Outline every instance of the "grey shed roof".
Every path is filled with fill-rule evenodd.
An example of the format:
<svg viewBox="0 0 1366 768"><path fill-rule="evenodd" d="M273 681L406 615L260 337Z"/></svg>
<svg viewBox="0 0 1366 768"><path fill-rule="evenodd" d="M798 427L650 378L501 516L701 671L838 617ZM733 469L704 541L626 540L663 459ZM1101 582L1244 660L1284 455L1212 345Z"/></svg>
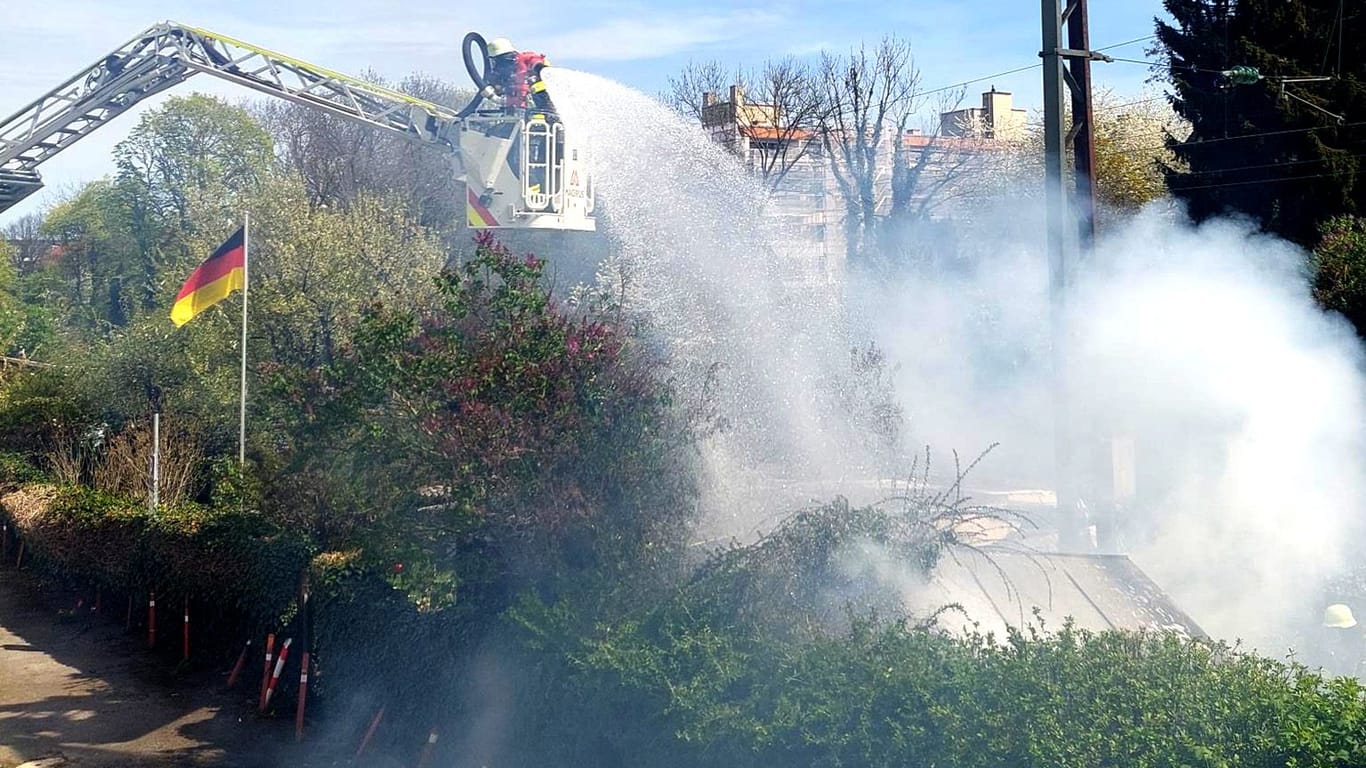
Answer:
<svg viewBox="0 0 1366 768"><path fill-rule="evenodd" d="M1058 630L1069 616L1077 627L1094 631L1151 629L1173 631L1192 637L1207 637L1204 631L1154 582L1125 555L1038 553L998 545L976 548L956 547L947 552L926 585L910 597L911 609L920 615L949 604L959 604L964 612L947 612L940 617L940 625L951 631L977 630L1003 636L1008 625L1020 629L1043 620L1045 630Z"/></svg>

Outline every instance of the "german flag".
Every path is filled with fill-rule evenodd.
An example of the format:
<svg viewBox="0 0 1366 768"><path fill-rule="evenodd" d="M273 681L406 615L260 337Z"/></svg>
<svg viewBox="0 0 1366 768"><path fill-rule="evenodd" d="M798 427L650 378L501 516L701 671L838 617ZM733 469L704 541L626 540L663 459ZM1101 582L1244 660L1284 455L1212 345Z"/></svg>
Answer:
<svg viewBox="0 0 1366 768"><path fill-rule="evenodd" d="M218 247L211 256L194 271L179 291L171 312L171 318L176 326L180 327L195 316L228 296L234 291L244 287L246 262L245 231L244 225Z"/></svg>

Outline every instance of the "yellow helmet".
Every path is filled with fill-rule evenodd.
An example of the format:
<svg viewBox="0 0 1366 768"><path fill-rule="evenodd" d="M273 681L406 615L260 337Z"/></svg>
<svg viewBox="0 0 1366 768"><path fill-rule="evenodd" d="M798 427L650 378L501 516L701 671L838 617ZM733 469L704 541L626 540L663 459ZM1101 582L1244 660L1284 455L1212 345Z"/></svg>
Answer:
<svg viewBox="0 0 1366 768"><path fill-rule="evenodd" d="M1325 610L1323 623L1325 627L1336 628L1350 628L1356 626L1357 622L1355 619L1351 610L1346 604L1330 604Z"/></svg>
<svg viewBox="0 0 1366 768"><path fill-rule="evenodd" d="M505 37L499 37L489 42L487 48L489 57L496 57L511 53L515 53L516 50L510 40Z"/></svg>

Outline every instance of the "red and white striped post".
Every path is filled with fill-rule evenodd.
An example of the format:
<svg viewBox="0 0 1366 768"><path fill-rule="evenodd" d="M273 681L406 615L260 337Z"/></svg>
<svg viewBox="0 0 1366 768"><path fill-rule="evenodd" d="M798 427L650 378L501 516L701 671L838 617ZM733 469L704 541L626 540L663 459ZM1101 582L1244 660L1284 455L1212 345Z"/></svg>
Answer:
<svg viewBox="0 0 1366 768"><path fill-rule="evenodd" d="M7 558L8 548L8 542L9 538L8 533L8 527L7 523L0 524L0 561L1 561Z"/></svg>
<svg viewBox="0 0 1366 768"><path fill-rule="evenodd" d="M266 640L263 673L260 686L259 702L258 706L261 711L264 711L265 705L266 695L269 683L275 637L274 633L269 633Z"/></svg>
<svg viewBox="0 0 1366 768"><path fill-rule="evenodd" d="M382 705L372 719L355 754L356 759L360 758L373 738L385 713L385 709Z"/></svg>
<svg viewBox="0 0 1366 768"><path fill-rule="evenodd" d="M309 673L310 655L306 648L301 655L301 666L297 699L296 720L295 724L296 730L296 742L301 742L303 738L304 720Z"/></svg>
<svg viewBox="0 0 1366 768"><path fill-rule="evenodd" d="M227 687L230 688L235 685L243 669L251 647L251 640L248 639L244 647L230 673L227 682Z"/></svg>
<svg viewBox="0 0 1366 768"><path fill-rule="evenodd" d="M190 624L189 601L187 596L184 601L183 620L183 640L182 661L188 661L190 657Z"/></svg>
<svg viewBox="0 0 1366 768"><path fill-rule="evenodd" d="M276 663L275 668L269 683L261 710L263 712L267 709L287 660L289 648L292 642L292 638L286 638L283 643L278 657Z"/></svg>
<svg viewBox="0 0 1366 768"><path fill-rule="evenodd" d="M430 732L418 763L418 768L428 768L434 753L438 739L438 732L435 726Z"/></svg>
<svg viewBox="0 0 1366 768"><path fill-rule="evenodd" d="M155 646L156 622L156 611L155 592L149 592L148 613L148 647L151 648Z"/></svg>

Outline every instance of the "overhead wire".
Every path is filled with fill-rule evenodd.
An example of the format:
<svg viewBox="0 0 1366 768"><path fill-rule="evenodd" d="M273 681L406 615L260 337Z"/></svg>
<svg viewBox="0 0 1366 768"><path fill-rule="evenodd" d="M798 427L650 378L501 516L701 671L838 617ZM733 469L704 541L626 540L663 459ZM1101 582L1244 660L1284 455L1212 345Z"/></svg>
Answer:
<svg viewBox="0 0 1366 768"><path fill-rule="evenodd" d="M1309 132L1324 129L1339 129L1366 125L1366 121L1356 121L1339 125L1327 126L1315 126L1300 128L1258 132L1224 137L1178 142L1174 146L1178 147L1215 144L1230 141ZM1162 145L1126 150L1132 152L1155 151L1168 148L1168 145Z"/></svg>
<svg viewBox="0 0 1366 768"><path fill-rule="evenodd" d="M1269 184L1320 178L1329 178L1334 174L1312 174L1309 175L1250 180L1234 182L1228 182L1191 186L1177 186L1172 188L1172 192L1180 192L1228 187L1243 186L1255 184Z"/></svg>
<svg viewBox="0 0 1366 768"><path fill-rule="evenodd" d="M1173 63L1169 61L1115 57L1109 57L1109 61L1120 63L1125 63L1138 64L1150 66L1159 66L1195 72L1215 74L1221 74L1226 70L1212 68L1202 67L1195 65Z"/></svg>
<svg viewBox="0 0 1366 768"><path fill-rule="evenodd" d="M931 95L982 82L1035 69L1041 67L1041 62L1032 64L939 87L929 90L919 92L920 96ZM1093 49L1099 52L1124 47L1155 38L1153 34L1143 36Z"/></svg>
<svg viewBox="0 0 1366 768"><path fill-rule="evenodd" d="M1233 174L1246 171L1293 166L1316 165L1344 159L1359 159L1366 158L1366 152L1336 157L1313 158L1254 164L1198 171L1191 171L1181 174L1182 177L1206 177L1218 174ZM1329 178L1337 175L1332 173L1319 173L1294 176L1284 176L1190 185L1177 183L1172 189L1176 192L1258 184L1278 183L1308 179ZM1205 142L1187 142L1187 144L1216 143L1229 140L1269 135L1279 135L1317 130L1314 128L1273 131L1209 140ZM1165 145L1120 150L1115 154L1131 156L1167 148ZM1366 121L1359 121L1348 125L1357 126L1366 125Z"/></svg>
<svg viewBox="0 0 1366 768"><path fill-rule="evenodd" d="M1041 66L1039 63L980 77L925 91L919 92L918 96L925 96L943 92L1009 75L1015 74L1031 70Z"/></svg>
<svg viewBox="0 0 1366 768"><path fill-rule="evenodd" d="M1329 30L1325 46L1323 59L1320 70L1326 72L1333 46L1333 35L1335 31L1338 36L1338 56L1337 65L1334 71L1335 75L1340 74L1341 66L1344 0L1339 0L1338 8L1335 16L1333 25Z"/></svg>
<svg viewBox="0 0 1366 768"><path fill-rule="evenodd" d="M1213 144L1221 142L1309 132L1326 128L1345 128L1366 125L1366 120L1331 126L1320 126L1259 132L1177 143L1175 147ZM1193 190L1330 177L1334 174L1312 174L1310 175L1206 184L1191 186L1180 186L1181 190ZM1155 60L1120 57L1109 57L1110 61L1150 66L1163 66L1186 71L1214 74L1222 74L1224 70ZM924 91L920 95L930 95L1001 77L1040 68L1040 62ZM1190 172L1191 176L1230 173L1274 167L1328 162L1331 158L1317 158L1306 160L1281 162L1204 171ZM1102 105L1095 110L1104 113L1153 102L1166 100L1168 96L1162 95L1110 105ZM1116 49L1153 39L1157 36L1151 34L1092 49L1097 52ZM1172 148L1164 145L1124 150L1122 154L1133 154ZM1337 31L1341 36L1343 23L1339 18ZM1352 155L1353 158L1360 158L1366 155ZM1265 78L1272 81L1281 78Z"/></svg>
<svg viewBox="0 0 1366 768"><path fill-rule="evenodd" d="M1105 51L1128 46L1139 42L1143 42L1155 38L1156 34L1150 34L1145 36L1129 40L1122 42L1100 47L1092 50L1099 51Z"/></svg>
<svg viewBox="0 0 1366 768"><path fill-rule="evenodd" d="M1216 174L1235 173L1244 171L1310 164L1326 163L1331 161L1345 159L1359 159L1366 156L1363 152L1339 157L1310 158L1299 160L1292 160L1232 167L1228 168L1186 172L1183 176L1206 176ZM1132 150L1136 152L1143 150Z"/></svg>

